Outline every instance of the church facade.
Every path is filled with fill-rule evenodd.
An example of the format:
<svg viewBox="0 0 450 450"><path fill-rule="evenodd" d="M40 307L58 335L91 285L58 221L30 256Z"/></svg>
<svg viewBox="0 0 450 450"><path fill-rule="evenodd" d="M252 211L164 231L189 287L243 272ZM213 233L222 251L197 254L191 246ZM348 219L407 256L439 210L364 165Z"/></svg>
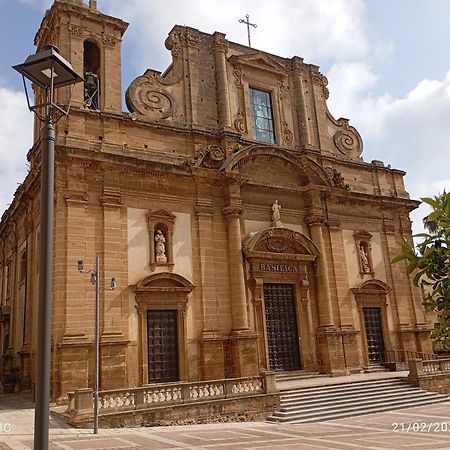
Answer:
<svg viewBox="0 0 450 450"><path fill-rule="evenodd" d="M54 399L64 399L69 391L92 386L94 374L94 290L87 276L77 272L78 259L88 268L99 255L101 281L116 277L117 290L101 289L101 390L158 383L247 377L274 371L299 371L346 375L382 361L385 350L400 349L431 353L430 329L421 302L421 294L406 277L403 263L391 265L390 260L401 252L402 238L411 239L409 212L418 206L404 189L404 172L384 166L381 161L364 162L362 138L346 119L335 119L327 109L327 81L317 66L305 63L301 57L284 58L228 41L222 33L209 34L184 26L174 26L165 42L173 61L163 74L150 68L126 89L127 112L122 109L121 46L127 23L99 12L95 1L56 0L46 14L34 41L37 47L53 43L86 81L75 86L71 114L57 123L52 358L52 391ZM22 388L33 386L37 335L39 212L39 123L35 125L35 144L27 155L32 167L0 223L1 370L20 366ZM61 104L68 103L69 89L64 87L58 94Z"/></svg>

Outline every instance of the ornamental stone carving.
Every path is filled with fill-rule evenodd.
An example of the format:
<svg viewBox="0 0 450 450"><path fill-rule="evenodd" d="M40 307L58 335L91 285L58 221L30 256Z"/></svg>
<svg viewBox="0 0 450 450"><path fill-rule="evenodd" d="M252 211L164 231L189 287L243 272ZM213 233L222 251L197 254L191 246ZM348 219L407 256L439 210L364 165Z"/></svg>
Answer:
<svg viewBox="0 0 450 450"><path fill-rule="evenodd" d="M244 75L245 74L243 74L241 65L238 64L234 66L233 73L235 79L235 83L238 88L243 88L242 79Z"/></svg>
<svg viewBox="0 0 450 450"><path fill-rule="evenodd" d="M291 144L293 141L293 134L290 130L288 125L285 121L284 123L283 121L282 126L283 137L286 144Z"/></svg>
<svg viewBox="0 0 450 450"><path fill-rule="evenodd" d="M327 167L326 166L325 171L327 175L333 182L335 186L341 188L345 188L345 180L341 173L339 172L335 169L331 167Z"/></svg>
<svg viewBox="0 0 450 450"><path fill-rule="evenodd" d="M222 214L227 218L238 217L242 215L244 211L243 207L239 206L234 206L230 205L225 207L222 210Z"/></svg>
<svg viewBox="0 0 450 450"><path fill-rule="evenodd" d="M114 36L106 34L103 34L102 37L103 44L108 47L113 48L114 48L117 42L117 40Z"/></svg>
<svg viewBox="0 0 450 450"><path fill-rule="evenodd" d="M337 122L341 128L336 131L333 137L333 141L336 147L340 153L346 156L355 156L359 157L362 151L362 140L359 134L354 127L348 125L348 119L339 119Z"/></svg>
<svg viewBox="0 0 450 450"><path fill-rule="evenodd" d="M217 169L220 167L226 156L226 154L223 148L217 145L213 145L202 148L198 151L191 157L187 161L187 165L193 167L203 167L211 169Z"/></svg>
<svg viewBox="0 0 450 450"><path fill-rule="evenodd" d="M153 71L147 71L144 75L137 78L132 82L127 91L126 96L126 103L131 112L137 112L144 116L165 119L174 115L176 110L175 105L175 100L171 94L158 86L156 78L157 74Z"/></svg>
<svg viewBox="0 0 450 450"><path fill-rule="evenodd" d="M233 122L234 128L240 133L247 133L246 118L245 112L241 110L239 110L235 117L234 121Z"/></svg>
<svg viewBox="0 0 450 450"><path fill-rule="evenodd" d="M73 24L69 24L69 31L70 35L76 38L81 39L82 39L84 35L87 28L86 26Z"/></svg>
<svg viewBox="0 0 450 450"><path fill-rule="evenodd" d="M222 52L226 54L228 51L228 42L225 38L225 35L222 33L215 32L213 36L213 44L215 51Z"/></svg>

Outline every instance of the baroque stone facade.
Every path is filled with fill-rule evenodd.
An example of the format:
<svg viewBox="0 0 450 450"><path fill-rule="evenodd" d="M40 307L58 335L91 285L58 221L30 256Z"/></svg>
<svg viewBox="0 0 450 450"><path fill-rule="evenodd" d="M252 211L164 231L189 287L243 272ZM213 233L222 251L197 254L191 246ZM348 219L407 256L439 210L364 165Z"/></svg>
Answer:
<svg viewBox="0 0 450 450"><path fill-rule="evenodd" d="M77 271L77 261L83 259L86 267L101 257L101 280L117 279L116 291L101 290L101 390L163 382L210 380L256 376L271 371L300 370L343 375L379 361L383 350L400 349L431 352L429 330L419 292L406 277L403 264L390 265L392 258L400 253L402 238L411 239L409 212L418 206L405 191L402 171L385 167L381 161L364 162L362 138L346 119L334 119L327 108L327 80L315 65L305 63L301 57L283 58L227 41L223 33L207 34L185 26L174 26L165 42L173 61L164 73L149 69L126 89L127 112L122 111L121 41L128 24L97 11L96 1L85 6L81 0L56 0L45 16L34 41L37 46L52 42L86 81L75 86L71 115L57 123L52 360L52 397L64 401L68 392L93 385L94 291L88 279ZM34 381L37 328L39 213L39 123L35 125L35 144L27 155L32 167L0 222L1 370L20 365L22 389L30 388ZM63 88L58 94L60 104L68 104L69 88Z"/></svg>

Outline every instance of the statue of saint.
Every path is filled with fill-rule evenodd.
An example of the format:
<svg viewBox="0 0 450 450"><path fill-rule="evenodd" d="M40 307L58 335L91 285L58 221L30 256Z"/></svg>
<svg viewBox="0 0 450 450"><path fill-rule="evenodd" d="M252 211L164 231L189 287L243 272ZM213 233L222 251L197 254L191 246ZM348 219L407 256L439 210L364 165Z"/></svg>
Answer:
<svg viewBox="0 0 450 450"><path fill-rule="evenodd" d="M278 200L276 200L274 204L272 206L272 212L273 210L272 217L272 227L282 227L283 225L281 221L281 206L278 202Z"/></svg>
<svg viewBox="0 0 450 450"><path fill-rule="evenodd" d="M162 231L158 229L155 233L155 240L156 262L159 263L166 263L167 261L166 251L165 246L166 240Z"/></svg>
<svg viewBox="0 0 450 450"><path fill-rule="evenodd" d="M363 244L360 244L359 250L362 268L364 273L369 273L371 272L370 265L367 254L365 248Z"/></svg>

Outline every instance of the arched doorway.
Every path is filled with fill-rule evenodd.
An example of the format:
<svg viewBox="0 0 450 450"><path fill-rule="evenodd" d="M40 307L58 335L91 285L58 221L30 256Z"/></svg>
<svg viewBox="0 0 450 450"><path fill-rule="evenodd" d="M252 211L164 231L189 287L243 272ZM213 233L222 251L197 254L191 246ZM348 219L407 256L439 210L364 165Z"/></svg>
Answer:
<svg viewBox="0 0 450 450"><path fill-rule="evenodd" d="M139 348L140 384L177 381L186 379L187 370L186 363L186 312L189 296L195 286L183 277L173 273L164 272L150 275L136 284L136 308L138 313L139 335Z"/></svg>
<svg viewBox="0 0 450 450"><path fill-rule="evenodd" d="M359 314L364 363L366 365L378 364L383 362L385 350L391 348L387 314L387 300L390 289L388 285L380 280L367 280L352 290L355 296Z"/></svg>

